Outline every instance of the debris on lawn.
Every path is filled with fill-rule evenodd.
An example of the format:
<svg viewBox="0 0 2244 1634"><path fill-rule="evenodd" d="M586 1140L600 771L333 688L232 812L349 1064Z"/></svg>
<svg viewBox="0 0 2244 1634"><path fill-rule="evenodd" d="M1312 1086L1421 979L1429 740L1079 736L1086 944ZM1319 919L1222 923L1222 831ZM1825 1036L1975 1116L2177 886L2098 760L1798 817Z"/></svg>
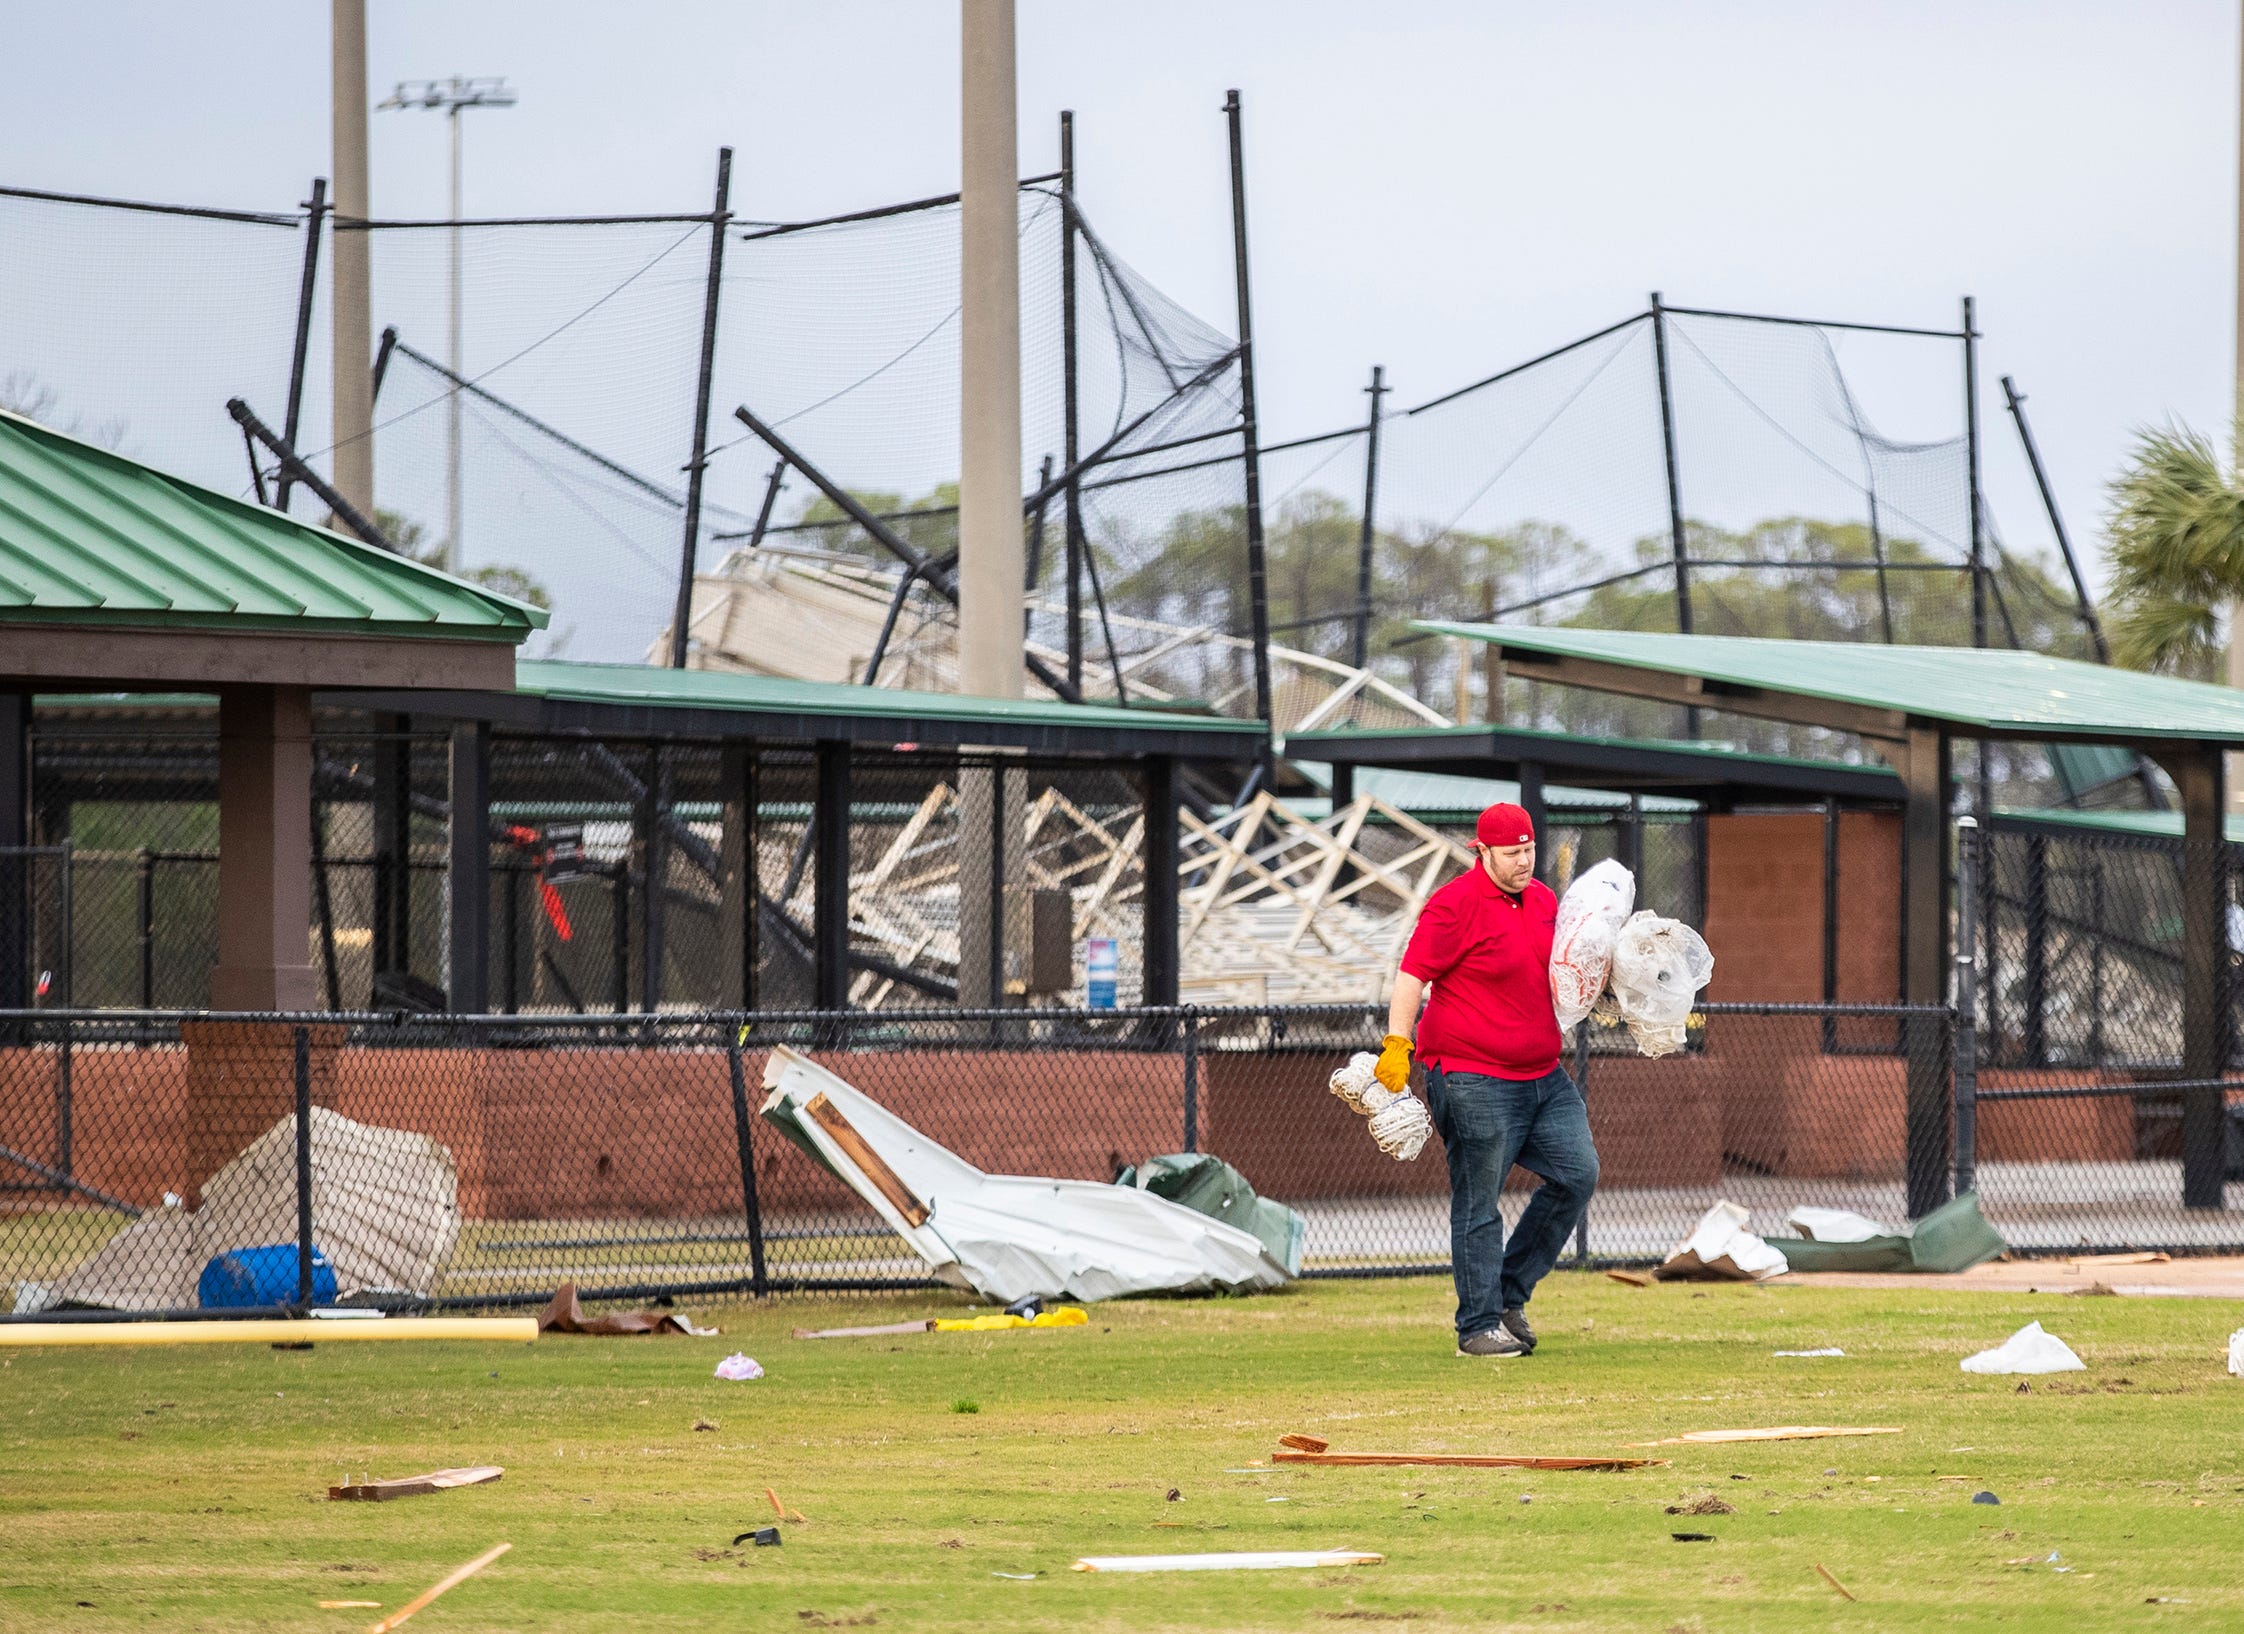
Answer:
<svg viewBox="0 0 2244 1634"><path fill-rule="evenodd" d="M972 1289L1002 1306L1030 1295L1093 1300L1156 1292L1243 1292L1275 1289L1290 1280L1287 1268L1256 1235L1143 1189L1088 1181L988 1174L943 1147L808 1057L785 1045L774 1046L765 1064L762 1116L856 1193L948 1284Z"/></svg>
<svg viewBox="0 0 2244 1634"><path fill-rule="evenodd" d="M1773 1357L1786 1358L1843 1358L1846 1354L1841 1347L1823 1347L1821 1348L1794 1350L1779 1350L1772 1352Z"/></svg>
<svg viewBox="0 0 2244 1634"><path fill-rule="evenodd" d="M369 1600L348 1599L344 1600L322 1600L315 1602L316 1608L321 1609L380 1609L382 1602Z"/></svg>
<svg viewBox="0 0 2244 1634"><path fill-rule="evenodd" d="M990 1575L995 1578L1013 1581L1034 1581L1042 1574L1036 1573L1016 1573L993 1571Z"/></svg>
<svg viewBox="0 0 2244 1634"><path fill-rule="evenodd" d="M798 1339L823 1339L896 1336L934 1331L934 1317L897 1323L813 1330L795 1328L791 1336Z"/></svg>
<svg viewBox="0 0 2244 1634"><path fill-rule="evenodd" d="M1330 1443L1326 1439L1302 1433L1290 1433L1279 1436L1279 1442L1282 1447L1303 1452L1323 1452L1328 1450Z"/></svg>
<svg viewBox="0 0 2244 1634"><path fill-rule="evenodd" d="M2230 1374L2236 1376L2244 1376L2244 1328L2233 1332L2228 1340L2227 1369Z"/></svg>
<svg viewBox="0 0 2244 1634"><path fill-rule="evenodd" d="M1712 1205L1691 1233L1653 1273L1658 1280L1702 1280L1755 1281L1782 1274L1789 1268L1785 1254L1745 1228L1750 1216L1746 1209L1725 1200Z"/></svg>
<svg viewBox="0 0 2244 1634"><path fill-rule="evenodd" d="M930 1330L937 1332L977 1332L1087 1326L1088 1314L1079 1307L1063 1306L1042 1311L1030 1318L1010 1313L951 1319L934 1319L929 1324Z"/></svg>
<svg viewBox="0 0 2244 1634"><path fill-rule="evenodd" d="M308 1132L315 1150L310 1201L312 1242L328 1263L321 1301L330 1280L341 1295L378 1290L408 1304L431 1293L458 1240L457 1174L450 1150L423 1134L360 1123L322 1106L312 1110ZM191 1212L173 1202L145 1212L119 1202L132 1221L42 1294L47 1305L141 1310L188 1309L198 1305L198 1281L210 1263L270 1245L284 1245L288 1299L294 1300L298 1214L295 1116L291 1113L268 1128L199 1187L199 1206Z"/></svg>
<svg viewBox="0 0 2244 1634"><path fill-rule="evenodd" d="M1816 1563L1814 1569L1830 1586L1844 1598L1852 1603L1857 1598L1849 1592L1827 1568L1820 1563Z"/></svg>
<svg viewBox="0 0 2244 1634"><path fill-rule="evenodd" d="M1083 1572L1158 1572L1215 1570L1306 1569L1380 1565L1386 1560L1383 1554L1342 1549L1315 1551L1218 1552L1212 1553L1077 1558L1070 1569Z"/></svg>
<svg viewBox="0 0 2244 1634"><path fill-rule="evenodd" d="M714 1432L720 1429L720 1425L715 1421L697 1417L692 1426L693 1432Z"/></svg>
<svg viewBox="0 0 2244 1634"><path fill-rule="evenodd" d="M1976 1505L1999 1505L2001 1501L1998 1496L1990 1491L1983 1490L1973 1494L1970 1502Z"/></svg>
<svg viewBox="0 0 2244 1634"><path fill-rule="evenodd" d="M1830 1271L1958 1273L2007 1253L2007 1246L1981 1212L1975 1191L1965 1191L1909 1226L1891 1232L1853 1211L1803 1207L1794 1209L1786 1220L1803 1236L1781 1244L1792 1270L1802 1272Z"/></svg>
<svg viewBox="0 0 2244 1634"><path fill-rule="evenodd" d="M368 1634L389 1634L435 1600L483 1570L510 1550L511 1543L501 1542L457 1569L388 1617L369 1627Z"/></svg>
<svg viewBox="0 0 2244 1634"><path fill-rule="evenodd" d="M1675 1542L1686 1542L1716 1541L1715 1535L1698 1532L1672 1532L1671 1537Z"/></svg>
<svg viewBox="0 0 2244 1634"><path fill-rule="evenodd" d="M807 1517L798 1510L792 1510L781 1502L774 1489L766 1487L765 1496L782 1522L790 1520L796 1523L807 1523Z"/></svg>
<svg viewBox="0 0 2244 1634"><path fill-rule="evenodd" d="M598 1336L627 1336L674 1333L695 1337L716 1337L719 1329L699 1327L673 1312L657 1309L607 1313L589 1318L583 1313L574 1282L562 1282L538 1319L539 1330Z"/></svg>
<svg viewBox="0 0 2244 1634"><path fill-rule="evenodd" d="M760 1364L742 1353L737 1352L718 1363L714 1371L714 1377L731 1381L751 1381L764 1376L764 1371Z"/></svg>
<svg viewBox="0 0 2244 1634"><path fill-rule="evenodd" d="M1654 1279L1650 1274L1627 1270L1609 1269L1604 1273L1609 1279L1634 1287L1648 1287Z"/></svg>
<svg viewBox="0 0 2244 1634"><path fill-rule="evenodd" d="M745 1531L732 1538L732 1546L736 1547L744 1542L752 1542L756 1547L781 1546L782 1541L779 1529L774 1526Z"/></svg>
<svg viewBox="0 0 2244 1634"><path fill-rule="evenodd" d="M2100 1267L2171 1263L2172 1254L2162 1251L2132 1251L2066 1257L2065 1263L2074 1267Z"/></svg>
<svg viewBox="0 0 2244 1634"><path fill-rule="evenodd" d="M2086 1365L2060 1338L2045 1331L2037 1320L2020 1329L2001 1345L1966 1358L1959 1364L1962 1371L1975 1374L2042 1374L2086 1370Z"/></svg>
<svg viewBox="0 0 2244 1634"><path fill-rule="evenodd" d="M1233 1165L1208 1153L1162 1155L1120 1170L1113 1184L1134 1187L1239 1228L1255 1236L1291 1276L1299 1276L1306 1242L1306 1219L1296 1209L1258 1195L1251 1184Z"/></svg>
<svg viewBox="0 0 2244 1634"><path fill-rule="evenodd" d="M1518 1468L1548 1470L1582 1470L1611 1471L1663 1465L1667 1460L1602 1457L1579 1457L1528 1455L1484 1455L1428 1453L1337 1453L1321 1450L1325 1443L1318 1441L1318 1450L1285 1450L1273 1454L1273 1463L1337 1466ZM1288 1437L1289 1444L1318 1440L1313 1437Z"/></svg>
<svg viewBox="0 0 2244 1634"><path fill-rule="evenodd" d="M1851 1437L1903 1433L1899 1427L1857 1427L1785 1426L1783 1427L1689 1432L1680 1436L1623 1445L1636 1447Z"/></svg>
<svg viewBox="0 0 2244 1634"><path fill-rule="evenodd" d="M1705 1494L1690 1503L1667 1506L1664 1512L1670 1515L1725 1515L1736 1513L1735 1506L1711 1494Z"/></svg>
<svg viewBox="0 0 2244 1634"><path fill-rule="evenodd" d="M502 1466L469 1466L443 1469L416 1476L329 1486L328 1497L331 1501L384 1501L411 1496L428 1494L496 1481L505 1473Z"/></svg>

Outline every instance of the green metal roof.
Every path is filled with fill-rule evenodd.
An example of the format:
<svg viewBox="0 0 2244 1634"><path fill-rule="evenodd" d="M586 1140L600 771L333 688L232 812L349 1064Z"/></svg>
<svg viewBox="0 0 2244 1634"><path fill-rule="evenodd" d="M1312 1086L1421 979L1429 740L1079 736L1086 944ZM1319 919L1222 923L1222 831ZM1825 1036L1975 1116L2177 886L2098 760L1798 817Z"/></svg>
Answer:
<svg viewBox="0 0 2244 1634"><path fill-rule="evenodd" d="M1469 777L1446 773L1379 767L1358 767L1353 783L1358 796L1371 795L1422 820L1443 816L1476 816L1493 803L1519 800L1520 787L1516 780ZM1546 784L1542 795L1548 811L1626 812L1631 808L1629 795L1557 784ZM1687 815L1700 809L1697 801L1647 793L1640 798L1646 815ZM1333 771L1328 763L1295 761L1296 768L1312 783L1330 791ZM1287 801L1298 807L1304 802Z"/></svg>
<svg viewBox="0 0 2244 1634"><path fill-rule="evenodd" d="M1989 735L2135 741L2154 739L2244 743L2244 691L2012 650L1909 646L1422 621L1413 627L1426 633L1497 643L1501 646L1892 712ZM1704 704L1720 710L1723 700L1714 694Z"/></svg>
<svg viewBox="0 0 2244 1634"><path fill-rule="evenodd" d="M2185 833L2183 813L2176 811L2159 812L2136 810L2083 811L2058 808L2004 808L1997 808L1996 816L2041 824L2134 837L2181 839ZM2231 842L2244 842L2244 816L2231 815L2224 817L2224 837Z"/></svg>
<svg viewBox="0 0 2244 1634"><path fill-rule="evenodd" d="M1484 741L1492 731L1501 731L1506 739L1562 743L1582 741L1582 734L1503 726L1468 724L1460 725L1365 728L1349 724L1329 729L1289 735L1283 745L1286 752L1313 755L1317 748L1368 736L1399 737L1437 741L1447 738ZM1744 749L1726 742L1680 739L1640 739L1597 734L1594 741L1603 746L1697 756L1748 765L1772 766L1833 767L1890 775L1890 768L1876 761L1858 763L1826 758L1784 756Z"/></svg>
<svg viewBox="0 0 2244 1634"><path fill-rule="evenodd" d="M1257 721L1038 699L1010 700L760 676L723 671L661 668L645 665L529 660L517 663L516 691L522 695L585 703L623 704L859 717L871 715L952 722L1180 730L1219 736L1260 736L1264 727Z"/></svg>
<svg viewBox="0 0 2244 1634"><path fill-rule="evenodd" d="M186 482L11 414L0 412L0 624L43 623L149 629L327 633L518 642L548 621L546 612L330 530Z"/></svg>

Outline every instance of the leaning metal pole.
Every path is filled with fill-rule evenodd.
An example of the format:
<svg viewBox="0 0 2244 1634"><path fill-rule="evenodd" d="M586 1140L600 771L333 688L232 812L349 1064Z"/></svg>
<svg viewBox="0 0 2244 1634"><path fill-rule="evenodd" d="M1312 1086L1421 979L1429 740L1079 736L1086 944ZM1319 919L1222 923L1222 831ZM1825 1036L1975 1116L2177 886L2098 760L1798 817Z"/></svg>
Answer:
<svg viewBox="0 0 2244 1634"><path fill-rule="evenodd" d="M306 208L307 238L301 272L289 391L285 410L283 436L293 447L299 442L300 416L311 320L316 290L320 240L327 208L327 178L315 178ZM278 480L275 508L287 511L293 477L284 469Z"/></svg>
<svg viewBox="0 0 2244 1634"><path fill-rule="evenodd" d="M1694 622L1688 571L1687 536L1680 493L1679 466L1667 342L1666 315L1659 292L1654 291L1650 299L1674 575L1677 627L1684 634L1694 633ZM1701 726L1697 706L1688 706L1685 712L1688 737L1697 738Z"/></svg>
<svg viewBox="0 0 2244 1634"><path fill-rule="evenodd" d="M1383 366L1374 365L1368 392L1371 406L1368 419L1364 493L1359 533L1357 591L1351 654L1352 667L1361 670L1368 667L1368 642L1372 602L1377 480L1378 476L1382 397L1387 389L1383 383Z"/></svg>
<svg viewBox="0 0 2244 1634"><path fill-rule="evenodd" d="M1079 391L1076 265L1077 233L1072 110L1060 114L1060 192L1062 212L1061 272L1063 399L1063 469L1076 472L1079 462ZM1083 542L1080 482L1072 476L1066 487L1063 519L1064 537L1067 679L1080 694L1084 646L1082 596Z"/></svg>
<svg viewBox="0 0 2244 1634"><path fill-rule="evenodd" d="M1269 620L1264 532L1261 499L1247 223L1240 93L1229 89L1224 107L1228 129L1239 353L1246 542L1256 713L1268 729L1274 725L1273 697L1269 657ZM1266 773L1270 757L1267 737L1260 758Z"/></svg>
<svg viewBox="0 0 2244 1634"><path fill-rule="evenodd" d="M680 571L673 613L670 668L686 668L693 583L697 561L703 489L707 462L708 431L716 333L719 314L725 238L729 219L729 190L732 149L724 146L719 153L714 204L710 220L711 248L705 295L691 461L689 465Z"/></svg>

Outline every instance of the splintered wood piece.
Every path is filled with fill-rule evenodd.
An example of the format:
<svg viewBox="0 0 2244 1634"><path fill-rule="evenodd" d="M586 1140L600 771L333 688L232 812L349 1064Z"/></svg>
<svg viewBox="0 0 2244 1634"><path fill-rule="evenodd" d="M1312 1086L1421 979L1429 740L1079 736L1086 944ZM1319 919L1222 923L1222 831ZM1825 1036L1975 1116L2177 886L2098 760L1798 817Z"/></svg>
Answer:
<svg viewBox="0 0 2244 1634"><path fill-rule="evenodd" d="M1326 1451L1330 1443L1322 1438L1306 1434L1290 1433L1279 1437L1280 1446L1303 1452L1318 1453Z"/></svg>
<svg viewBox="0 0 2244 1634"><path fill-rule="evenodd" d="M1071 1569L1084 1572L1160 1572L1212 1570L1305 1569L1376 1565L1384 1563L1383 1554L1344 1550L1303 1551L1231 1552L1148 1556L1086 1557L1075 1560Z"/></svg>
<svg viewBox="0 0 2244 1634"><path fill-rule="evenodd" d="M1830 1586L1844 1598L1852 1603L1857 1598L1849 1592L1827 1568L1820 1563L1816 1563L1814 1569Z"/></svg>
<svg viewBox="0 0 2244 1634"><path fill-rule="evenodd" d="M382 1602L354 1599L335 1600L331 1599L315 1602L317 1609L380 1609Z"/></svg>
<svg viewBox="0 0 2244 1634"><path fill-rule="evenodd" d="M1679 1436L1623 1445L1635 1447L1850 1437L1903 1433L1899 1427L1845 1427L1789 1426L1757 1429L1700 1431Z"/></svg>
<svg viewBox="0 0 2244 1634"><path fill-rule="evenodd" d="M505 1471L502 1466L472 1466L443 1469L416 1476L333 1486L327 1490L330 1501L386 1501L404 1497L429 1494L499 1480Z"/></svg>
<svg viewBox="0 0 2244 1634"><path fill-rule="evenodd" d="M1615 1269L1609 1269L1604 1273L1609 1279L1634 1287L1649 1287L1654 1279L1647 1273Z"/></svg>
<svg viewBox="0 0 2244 1634"><path fill-rule="evenodd" d="M2066 1263L2074 1267L2098 1267L2169 1263L2172 1257L2169 1253L2158 1251L2140 1251L2076 1256L2068 1257Z"/></svg>
<svg viewBox="0 0 2244 1634"><path fill-rule="evenodd" d="M478 1573L510 1550L511 1543L501 1542L451 1573L396 1612L375 1624L369 1625L368 1634L389 1634L434 1600Z"/></svg>
<svg viewBox="0 0 2244 1634"><path fill-rule="evenodd" d="M919 1227L927 1222L931 1212L911 1191L822 1091L803 1104L803 1109L866 1176L911 1227Z"/></svg>
<svg viewBox="0 0 2244 1634"><path fill-rule="evenodd" d="M787 1509L778 1498L774 1489L766 1487L765 1494L776 1515L783 1521L789 1519Z"/></svg>
<svg viewBox="0 0 2244 1634"><path fill-rule="evenodd" d="M1475 1455L1376 1453L1354 1454L1292 1451L1273 1454L1273 1462L1333 1466L1428 1466L1613 1471L1666 1465L1667 1459L1514 1455Z"/></svg>
<svg viewBox="0 0 2244 1634"><path fill-rule="evenodd" d="M934 1318L887 1324L845 1327L820 1330L794 1328L791 1335L797 1339L821 1339L893 1336L933 1331Z"/></svg>

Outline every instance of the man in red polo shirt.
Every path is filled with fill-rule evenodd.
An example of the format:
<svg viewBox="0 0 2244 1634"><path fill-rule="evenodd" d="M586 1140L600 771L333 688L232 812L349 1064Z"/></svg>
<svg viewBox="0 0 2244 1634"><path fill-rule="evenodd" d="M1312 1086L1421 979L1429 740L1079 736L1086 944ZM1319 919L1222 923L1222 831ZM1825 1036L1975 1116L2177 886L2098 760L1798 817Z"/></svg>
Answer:
<svg viewBox="0 0 2244 1634"><path fill-rule="evenodd" d="M1520 806L1500 802L1477 819L1474 868L1436 891L1423 908L1397 973L1377 1076L1392 1091L1406 1085L1413 1053L1425 1064L1428 1107L1444 1143L1452 1190L1452 1245L1459 1355L1516 1356L1532 1353L1536 1340L1523 1308L1574 1232L1598 1179L1598 1162L1581 1093L1563 1068L1549 972L1558 899L1534 874L1536 851L1532 822ZM1543 1178L1505 1248L1499 1197L1514 1163Z"/></svg>

